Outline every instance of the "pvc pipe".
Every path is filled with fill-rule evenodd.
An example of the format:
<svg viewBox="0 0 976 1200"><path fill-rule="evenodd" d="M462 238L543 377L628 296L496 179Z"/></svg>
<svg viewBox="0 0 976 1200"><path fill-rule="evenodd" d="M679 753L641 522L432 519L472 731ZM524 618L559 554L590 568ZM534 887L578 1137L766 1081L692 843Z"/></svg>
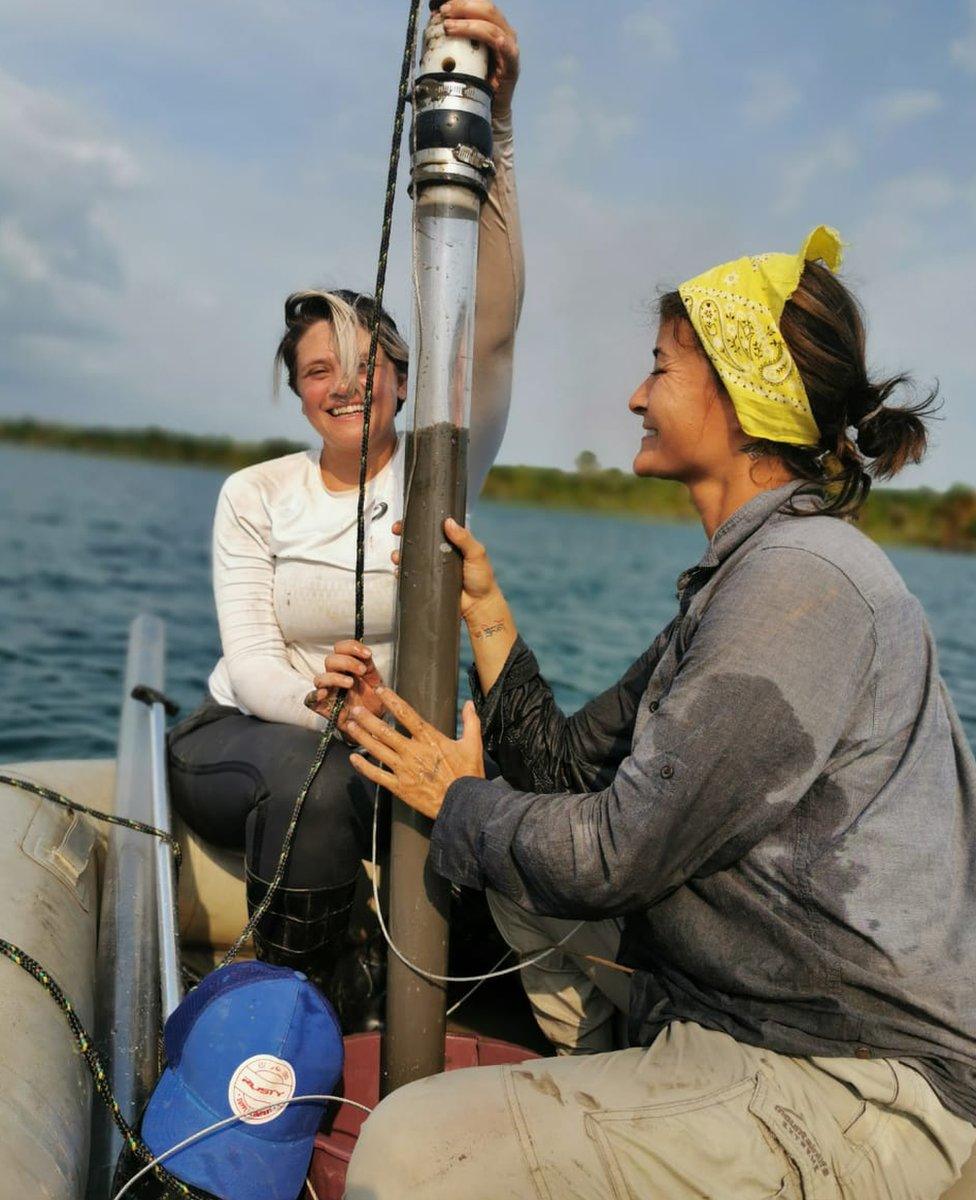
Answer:
<svg viewBox="0 0 976 1200"><path fill-rule="evenodd" d="M183 996L182 976L179 959L179 934L177 919L175 863L171 847L160 839L155 839L155 858L157 923L160 951L160 977L162 1017L164 1023L180 1003ZM155 701L149 709L151 760L153 825L167 833L172 832L166 761L165 722L166 710L163 701Z"/></svg>
<svg viewBox="0 0 976 1200"><path fill-rule="evenodd" d="M399 579L399 632L396 669L397 691L430 723L453 738L456 734L457 684L460 635L461 559L442 534L446 517L465 520L479 218L491 170L490 90L487 85L488 53L467 39L447 39L436 15L426 31L419 76L414 87L412 146L414 314L409 388L414 426L407 440L407 491ZM447 975L450 887L427 868L431 822L394 798L392 819L390 928L392 939L407 959L435 975ZM422 976L391 954L389 961L386 1035L383 1044L381 1084L384 1093L444 1069L446 987Z"/></svg>

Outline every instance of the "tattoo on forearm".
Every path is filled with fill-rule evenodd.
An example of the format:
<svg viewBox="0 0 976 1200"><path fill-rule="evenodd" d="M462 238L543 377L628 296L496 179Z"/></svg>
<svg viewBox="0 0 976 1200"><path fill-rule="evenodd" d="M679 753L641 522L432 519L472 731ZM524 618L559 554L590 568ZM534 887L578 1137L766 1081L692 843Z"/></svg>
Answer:
<svg viewBox="0 0 976 1200"><path fill-rule="evenodd" d="M505 623L502 619L492 624L483 627L474 634L475 638L490 638L501 632L505 628Z"/></svg>

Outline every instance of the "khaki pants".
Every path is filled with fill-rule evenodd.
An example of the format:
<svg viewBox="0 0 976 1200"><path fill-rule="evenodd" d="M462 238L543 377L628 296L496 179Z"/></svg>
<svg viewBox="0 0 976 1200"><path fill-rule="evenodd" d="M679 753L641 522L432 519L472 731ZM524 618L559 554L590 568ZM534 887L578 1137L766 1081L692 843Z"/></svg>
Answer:
<svg viewBox="0 0 976 1200"><path fill-rule="evenodd" d="M936 1200L957 1177L976 1140L976 1128L946 1111L923 1076L897 1061L789 1057L739 1043L726 1034L674 1021L649 1048L602 1052L612 1041L617 1007L626 1001L627 977L582 955L612 960L619 932L614 921L587 925L565 948L523 974L539 1022L563 1054L515 1066L458 1071L410 1085L387 1099L366 1122L349 1169L346 1200L385 1200L407 1196L436 1200L702 1200ZM508 942L526 957L563 936L575 923L536 918L495 896L491 906Z"/></svg>

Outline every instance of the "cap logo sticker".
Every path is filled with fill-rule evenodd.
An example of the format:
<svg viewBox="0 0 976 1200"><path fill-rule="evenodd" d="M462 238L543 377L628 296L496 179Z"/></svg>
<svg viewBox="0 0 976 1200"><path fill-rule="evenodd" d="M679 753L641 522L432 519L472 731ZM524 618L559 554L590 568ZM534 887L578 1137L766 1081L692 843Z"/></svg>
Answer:
<svg viewBox="0 0 976 1200"><path fill-rule="evenodd" d="M272 1121L287 1110L283 1102L293 1099L296 1089L296 1079L294 1069L287 1061L268 1055L258 1055L244 1061L233 1073L228 1090L228 1097L231 1110L247 1124L262 1124Z"/></svg>

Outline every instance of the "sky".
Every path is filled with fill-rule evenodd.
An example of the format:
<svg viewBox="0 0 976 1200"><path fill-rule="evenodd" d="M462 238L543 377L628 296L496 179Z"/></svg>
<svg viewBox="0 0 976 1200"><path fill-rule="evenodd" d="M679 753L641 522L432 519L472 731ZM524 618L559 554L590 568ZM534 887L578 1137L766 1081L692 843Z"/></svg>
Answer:
<svg viewBox="0 0 976 1200"><path fill-rule="evenodd" d="M798 249L807 230L821 222L837 226L848 244L844 274L868 312L870 361L879 372L912 371L923 388L939 380L945 404L926 463L898 477L905 486L976 482L976 0L784 0L510 0L504 10L519 34L524 68L515 101L517 171L527 260L527 295L518 344L512 412L499 461L570 467L580 450L593 450L604 465L628 468L638 445L638 427L625 402L651 365L654 296L709 266L748 253ZM148 425L241 438L307 437L294 396L273 400L271 366L285 294L302 287L372 287L407 0L84 0L0 0L0 415L118 426ZM409 326L408 262L409 208L403 174L386 299L402 325Z"/></svg>

